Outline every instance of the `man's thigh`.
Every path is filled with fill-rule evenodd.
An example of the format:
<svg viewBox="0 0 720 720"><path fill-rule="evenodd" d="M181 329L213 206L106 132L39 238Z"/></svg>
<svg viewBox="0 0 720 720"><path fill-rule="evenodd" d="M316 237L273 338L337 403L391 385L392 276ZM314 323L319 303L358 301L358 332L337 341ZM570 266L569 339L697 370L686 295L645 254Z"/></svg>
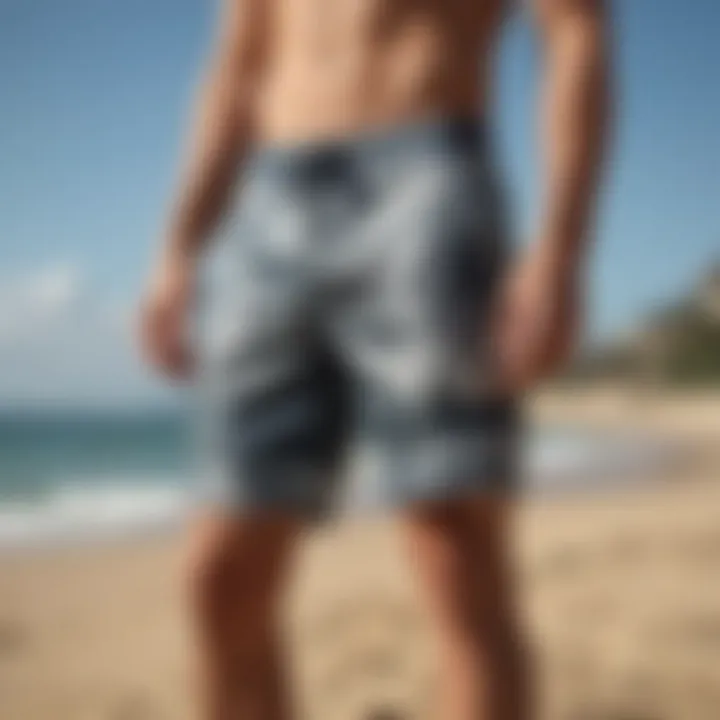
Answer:
<svg viewBox="0 0 720 720"><path fill-rule="evenodd" d="M282 512L300 517L320 513L331 500L335 467L342 449L345 431L345 380L342 367L317 329L313 309L313 291L300 250L306 238L308 206L291 202L289 181L258 171L247 179L247 187L235 220L229 224L224 282L211 286L201 353L198 413L198 499L201 507L213 509L218 517L250 517Z"/></svg>
<svg viewBox="0 0 720 720"><path fill-rule="evenodd" d="M383 504L402 508L409 504L511 490L515 484L519 419L514 398L502 397L493 391L490 368L492 364L491 315L495 289L505 265L506 240L494 201L493 181L469 155L448 152L427 157L422 153L410 156L393 171L393 183L377 197L372 219L355 242L366 244L372 261L363 265L364 272L330 313L332 337L347 359L360 407L357 427L363 450L372 461L366 472L379 475L370 484L381 491Z"/></svg>

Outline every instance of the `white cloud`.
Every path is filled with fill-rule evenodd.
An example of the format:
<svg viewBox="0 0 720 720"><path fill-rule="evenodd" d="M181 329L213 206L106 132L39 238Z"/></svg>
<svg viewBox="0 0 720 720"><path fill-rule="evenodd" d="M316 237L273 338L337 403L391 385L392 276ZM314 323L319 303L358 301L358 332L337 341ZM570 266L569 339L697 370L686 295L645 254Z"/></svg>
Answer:
<svg viewBox="0 0 720 720"><path fill-rule="evenodd" d="M90 286L80 268L67 264L60 264L31 273L0 277L0 407L32 404L93 405L153 402L163 396L160 384L149 376L137 356L131 330L130 300L120 304L105 293Z"/></svg>
<svg viewBox="0 0 720 720"><path fill-rule="evenodd" d="M41 328L69 314L81 298L82 279L77 269L71 266L58 266L42 270L36 274L5 278L0 283L0 349L30 339Z"/></svg>

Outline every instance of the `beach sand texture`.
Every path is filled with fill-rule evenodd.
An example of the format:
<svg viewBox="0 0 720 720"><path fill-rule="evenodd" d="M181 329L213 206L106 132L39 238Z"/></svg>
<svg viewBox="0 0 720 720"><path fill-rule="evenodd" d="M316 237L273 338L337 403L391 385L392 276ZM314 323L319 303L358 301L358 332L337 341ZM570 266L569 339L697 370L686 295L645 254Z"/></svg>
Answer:
<svg viewBox="0 0 720 720"><path fill-rule="evenodd" d="M543 718L550 720L718 720L720 716L720 457L718 396L613 398L605 391L596 395L556 394L541 398L533 409L541 419L557 422L590 422L648 428L695 443L694 457L663 472L656 483L623 490L585 492L570 496L526 499L519 511L516 539L524 609L535 648ZM0 719L5 720L180 720L193 717L190 644L180 599L181 537L177 532L91 546L59 548L0 556ZM302 546L288 602L287 636L300 717L310 720L363 720L381 715L411 720L430 719L435 672L432 638L416 600L411 574L403 561L397 528L389 521L316 531Z"/></svg>

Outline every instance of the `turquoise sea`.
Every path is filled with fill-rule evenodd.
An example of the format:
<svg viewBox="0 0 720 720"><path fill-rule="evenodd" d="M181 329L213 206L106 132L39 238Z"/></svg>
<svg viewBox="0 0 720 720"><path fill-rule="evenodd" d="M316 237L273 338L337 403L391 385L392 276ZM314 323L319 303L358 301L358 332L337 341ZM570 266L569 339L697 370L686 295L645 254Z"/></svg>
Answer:
<svg viewBox="0 0 720 720"><path fill-rule="evenodd" d="M0 546L62 536L95 535L100 532L115 531L157 524L176 518L186 504L190 463L189 434L182 416L170 413L33 413L0 414Z"/></svg>

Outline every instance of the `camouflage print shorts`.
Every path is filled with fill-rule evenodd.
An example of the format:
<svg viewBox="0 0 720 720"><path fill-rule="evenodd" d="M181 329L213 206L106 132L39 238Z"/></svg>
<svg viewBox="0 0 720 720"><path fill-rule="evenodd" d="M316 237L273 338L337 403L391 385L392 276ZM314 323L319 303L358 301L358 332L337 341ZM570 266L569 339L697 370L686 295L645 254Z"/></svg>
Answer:
<svg viewBox="0 0 720 720"><path fill-rule="evenodd" d="M202 490L207 500L246 511L277 509L312 515L329 510L337 496L340 461L356 457L357 481L383 507L471 492L511 489L516 475L518 420L515 402L492 395L487 382L491 357L488 328L489 306L509 253L502 200L484 129L474 120L453 120L417 124L340 141L260 149L245 166L242 186L224 230L226 284L215 290L202 352L201 384Z"/></svg>

